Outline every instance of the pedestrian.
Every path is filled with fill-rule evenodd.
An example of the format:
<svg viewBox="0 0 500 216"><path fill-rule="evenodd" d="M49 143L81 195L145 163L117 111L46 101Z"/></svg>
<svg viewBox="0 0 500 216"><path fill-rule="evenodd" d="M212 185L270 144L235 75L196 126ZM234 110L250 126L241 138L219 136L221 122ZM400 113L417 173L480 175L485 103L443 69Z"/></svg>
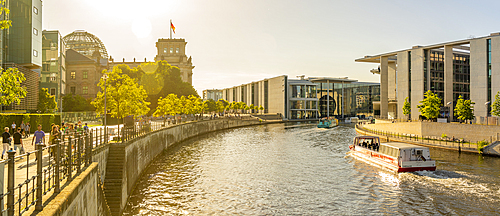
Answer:
<svg viewBox="0 0 500 216"><path fill-rule="evenodd" d="M14 146L14 150L17 151L18 151L19 148L19 152L20 156L24 152L20 149L24 149L23 148L21 129L22 128L18 127L17 132L13 134ZM23 159L23 157L20 158Z"/></svg>
<svg viewBox="0 0 500 216"><path fill-rule="evenodd" d="M3 150L1 159L2 158L3 160L5 152L8 151L10 142L11 140L11 136L9 132L9 127L5 127L4 129L4 133L2 134L2 138Z"/></svg>
<svg viewBox="0 0 500 216"><path fill-rule="evenodd" d="M86 134L88 134L89 128L86 122L84 127L83 127L85 135Z"/></svg>
<svg viewBox="0 0 500 216"><path fill-rule="evenodd" d="M24 123L24 122L23 120L20 126L21 131L21 135L25 136L24 135L24 131L26 126Z"/></svg>
<svg viewBox="0 0 500 216"><path fill-rule="evenodd" d="M42 130L42 126L40 125L38 125L37 128L39 130L35 131L32 141L32 145L35 144L44 144L45 142L45 134Z"/></svg>
<svg viewBox="0 0 500 216"><path fill-rule="evenodd" d="M12 130L11 131L12 136L14 134L16 130L16 126L17 126L15 122L15 120L11 126Z"/></svg>
<svg viewBox="0 0 500 216"><path fill-rule="evenodd" d="M31 127L29 122L27 122L26 124L25 135L26 133L26 137L27 139L30 135L30 131Z"/></svg>
<svg viewBox="0 0 500 216"><path fill-rule="evenodd" d="M55 124L52 128L52 130L50 132L49 141L49 145L53 145L55 139L59 139L59 131L57 126ZM50 150L50 154L52 157L55 151L55 147L52 147Z"/></svg>

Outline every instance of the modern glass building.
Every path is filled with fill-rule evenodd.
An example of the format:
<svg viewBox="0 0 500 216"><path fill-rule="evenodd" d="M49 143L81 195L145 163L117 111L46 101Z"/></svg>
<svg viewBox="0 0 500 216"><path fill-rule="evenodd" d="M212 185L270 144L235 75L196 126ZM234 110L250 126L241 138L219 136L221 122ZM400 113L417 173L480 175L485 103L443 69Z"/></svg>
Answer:
<svg viewBox="0 0 500 216"><path fill-rule="evenodd" d="M66 51L65 44L59 31L56 30L52 31L43 31L42 63L42 67L40 79L40 88L48 88L50 95L54 95L57 102L60 107L62 107L62 98L61 96L65 94L66 82Z"/></svg>
<svg viewBox="0 0 500 216"><path fill-rule="evenodd" d="M374 104L380 99L380 85L377 83L358 82L347 78L313 77L305 78L305 76L299 76L298 79L290 79L285 75L233 87L219 90L205 90L204 92L214 91L221 92L224 99L230 102L235 101L237 102L242 101L246 103L264 107L264 113L278 114L282 114L283 118L288 120L315 119L323 117L334 117L341 118L357 116L362 117L373 116L376 111Z"/></svg>

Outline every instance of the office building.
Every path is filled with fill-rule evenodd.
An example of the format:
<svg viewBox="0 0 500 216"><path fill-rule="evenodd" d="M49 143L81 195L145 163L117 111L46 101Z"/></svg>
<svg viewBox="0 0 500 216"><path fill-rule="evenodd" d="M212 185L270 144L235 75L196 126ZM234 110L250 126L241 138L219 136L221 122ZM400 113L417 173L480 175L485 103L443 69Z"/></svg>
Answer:
<svg viewBox="0 0 500 216"><path fill-rule="evenodd" d="M66 87L66 50L64 40L63 42L62 37L58 30L50 31L43 30L42 35L42 45L42 66L40 78L40 88L47 88L50 94L50 95L54 95L60 109L62 106L62 97L65 93Z"/></svg>
<svg viewBox="0 0 500 216"><path fill-rule="evenodd" d="M221 99L223 99L223 92L222 90L214 89L209 89L207 90L203 90L203 97L202 97L204 101L212 99L211 100L217 101Z"/></svg>
<svg viewBox="0 0 500 216"><path fill-rule="evenodd" d="M405 119L402 109L406 97L411 104L411 119L421 119L417 106L424 98L424 92L430 90L439 96L442 101L440 117L450 116L450 120L456 120L453 111L459 96L475 102L474 113L477 121L483 121L492 109L488 104L493 102L495 94L500 91L500 33L493 33L488 36L466 39L423 46L413 46L412 48L359 58L355 62L379 63L379 69L370 70L373 73L380 74L381 83L380 106L380 117Z"/></svg>
<svg viewBox="0 0 500 216"><path fill-rule="evenodd" d="M29 112L37 110L39 87L39 75L42 64L42 0L12 0L5 3L10 12L8 16L3 17L12 21L12 26L8 29L2 30L2 47L1 51L2 67L5 69L12 68L16 68L23 73L26 79L21 86L26 87L27 91L27 96L21 100L20 105L14 104L4 107L8 110L16 110L22 112Z"/></svg>
<svg viewBox="0 0 500 216"><path fill-rule="evenodd" d="M247 105L262 106L264 109L264 113L282 114L284 119L294 120L295 119L316 119L322 117L334 116L338 118L342 118L356 116L370 116L374 115L374 103L380 99L380 85L376 83L359 82L355 80L344 78L316 77L311 77L299 76L298 79L289 79L287 75L283 75L276 77L262 80L229 88L204 91L204 98L209 98L213 97L211 93L216 94L222 91L222 97L229 102L237 102L244 101Z"/></svg>
<svg viewBox="0 0 500 216"><path fill-rule="evenodd" d="M87 99L92 99L96 97L100 89L97 85L102 77L102 70L106 68L105 60L103 64L100 60L100 56L99 52L94 52L93 58L88 57L75 50L70 49L66 51L66 94L80 95Z"/></svg>

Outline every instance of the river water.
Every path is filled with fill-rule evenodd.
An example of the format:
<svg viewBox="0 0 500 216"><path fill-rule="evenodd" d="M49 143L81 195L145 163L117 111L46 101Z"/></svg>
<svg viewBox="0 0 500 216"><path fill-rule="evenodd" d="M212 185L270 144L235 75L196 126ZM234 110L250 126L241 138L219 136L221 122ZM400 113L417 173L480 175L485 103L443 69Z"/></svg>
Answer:
<svg viewBox="0 0 500 216"><path fill-rule="evenodd" d="M124 215L306 215L388 215L397 214L412 215L416 214L449 215L500 215L500 158L487 157L432 148L431 155L437 162L437 171L395 174L354 159L346 154L348 147L356 133L352 127L341 126L331 129L319 129L314 126L288 127L282 124L276 124L233 129L214 133L186 141L167 151L149 167L139 181L127 204Z"/></svg>

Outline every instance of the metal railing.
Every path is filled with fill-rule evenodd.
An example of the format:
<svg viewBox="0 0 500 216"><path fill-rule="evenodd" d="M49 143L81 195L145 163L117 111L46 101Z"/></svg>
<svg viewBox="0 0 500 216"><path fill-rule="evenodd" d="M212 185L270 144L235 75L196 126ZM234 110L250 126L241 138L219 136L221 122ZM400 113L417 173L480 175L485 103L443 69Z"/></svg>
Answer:
<svg viewBox="0 0 500 216"><path fill-rule="evenodd" d="M130 127L122 127L118 126L119 133L115 134L105 132L104 128L97 128L84 131L67 131L61 135L60 139L54 139L50 145L37 144L35 150L16 156L16 152L13 148L7 152L8 156L7 160L0 161L0 166L7 166L7 175L3 176L6 187L2 185L4 190L0 195L0 214L9 216L18 215L33 211L41 211L43 207L44 196L50 195L45 200L49 198L53 195L61 192L62 186L66 185L87 167L92 163L93 150L109 143L113 141L118 142L123 142L171 126L173 122L165 121L153 122L144 120L135 123ZM202 117L198 119L194 118L187 118L190 120L202 120L205 118ZM99 182L99 186L102 187L103 182ZM186 119L179 121L183 123Z"/></svg>
<svg viewBox="0 0 500 216"><path fill-rule="evenodd" d="M365 128L362 124L356 124L356 128L370 133L379 135L395 139L406 140L415 142L419 142L425 144L429 144L439 146L446 146L456 148L462 148L467 147L473 149L477 149L477 145L474 141L470 140L460 139L452 137L445 137L427 136L423 136L416 134L403 133L399 133L388 131ZM496 136L490 136L489 142L490 144L497 141Z"/></svg>

